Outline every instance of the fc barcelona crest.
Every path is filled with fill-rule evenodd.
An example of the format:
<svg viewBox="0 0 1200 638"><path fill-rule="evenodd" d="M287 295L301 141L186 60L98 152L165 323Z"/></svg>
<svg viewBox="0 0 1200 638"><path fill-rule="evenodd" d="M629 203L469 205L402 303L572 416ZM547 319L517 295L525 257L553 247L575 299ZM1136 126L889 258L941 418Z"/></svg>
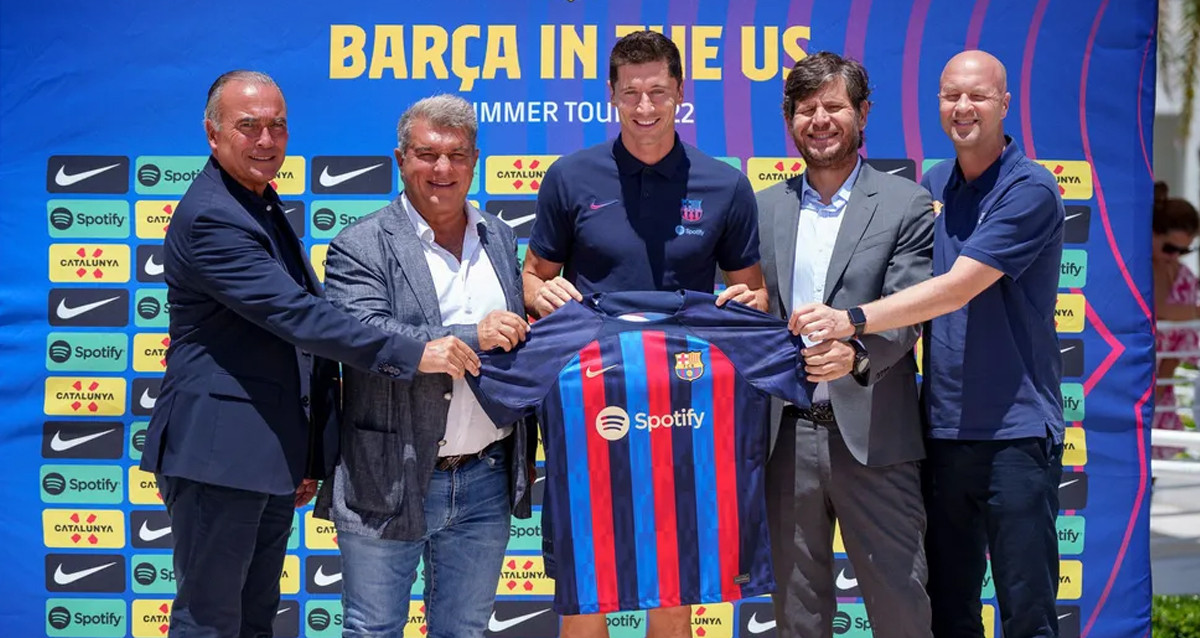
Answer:
<svg viewBox="0 0 1200 638"><path fill-rule="evenodd" d="M704 372L704 365L699 351L685 351L675 355L675 360L674 373L681 379L690 382L700 378Z"/></svg>
<svg viewBox="0 0 1200 638"><path fill-rule="evenodd" d="M681 208L681 218L683 222L695 223L700 221L703 215L702 204L702 200L698 199L682 199Z"/></svg>

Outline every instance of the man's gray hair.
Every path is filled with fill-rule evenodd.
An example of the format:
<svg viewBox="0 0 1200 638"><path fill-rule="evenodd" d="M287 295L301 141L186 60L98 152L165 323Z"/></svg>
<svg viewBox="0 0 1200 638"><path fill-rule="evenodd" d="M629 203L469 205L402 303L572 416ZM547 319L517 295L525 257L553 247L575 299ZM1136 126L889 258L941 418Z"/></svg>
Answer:
<svg viewBox="0 0 1200 638"><path fill-rule="evenodd" d="M448 94L440 94L419 100L405 111L400 118L397 127L398 149L402 155L406 152L411 136L411 130L415 120L423 120L433 127L460 130L466 132L470 148L475 148L478 126L477 119L472 105L464 99L456 95Z"/></svg>
<svg viewBox="0 0 1200 638"><path fill-rule="evenodd" d="M238 81L252 85L271 87L282 93L275 81L267 74L255 71L243 70L235 70L224 73L216 79L209 89L205 110L205 119L213 124L214 128L221 130L221 115L219 102L225 86L231 82Z"/></svg>

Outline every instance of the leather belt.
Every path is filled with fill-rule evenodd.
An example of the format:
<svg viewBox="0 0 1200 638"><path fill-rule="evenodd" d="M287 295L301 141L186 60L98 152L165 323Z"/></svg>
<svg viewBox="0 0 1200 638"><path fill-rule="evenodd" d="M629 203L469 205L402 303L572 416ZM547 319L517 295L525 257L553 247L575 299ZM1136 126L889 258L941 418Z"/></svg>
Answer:
<svg viewBox="0 0 1200 638"><path fill-rule="evenodd" d="M435 469L442 471L450 471L469 464L473 461L483 459L497 446L502 444L503 439L490 444L478 452L458 455L446 456L440 456L435 463Z"/></svg>
<svg viewBox="0 0 1200 638"><path fill-rule="evenodd" d="M788 405L783 408L783 416L809 421L815 424L830 426L836 425L836 420L831 402L819 402L811 405L808 409L793 405Z"/></svg>

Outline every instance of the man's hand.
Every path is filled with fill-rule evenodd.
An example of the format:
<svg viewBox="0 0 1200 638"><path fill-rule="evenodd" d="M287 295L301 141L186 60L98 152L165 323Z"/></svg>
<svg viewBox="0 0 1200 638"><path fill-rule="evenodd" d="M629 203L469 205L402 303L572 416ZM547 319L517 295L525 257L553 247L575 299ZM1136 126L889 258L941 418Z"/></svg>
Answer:
<svg viewBox="0 0 1200 638"><path fill-rule="evenodd" d="M763 301L763 296L745 284L735 284L724 289L716 299L716 305L719 307L723 306L729 301L734 301L764 312L767 310Z"/></svg>
<svg viewBox="0 0 1200 638"><path fill-rule="evenodd" d="M802 350L805 362L805 372L807 380L815 383L831 381L843 377L852 371L856 353L854 347L846 341L828 340Z"/></svg>
<svg viewBox="0 0 1200 638"><path fill-rule="evenodd" d="M533 305L534 314L538 317L544 317L571 300L582 301L582 296L576 288L571 283L561 276L557 276L544 282L537 292Z"/></svg>
<svg viewBox="0 0 1200 638"><path fill-rule="evenodd" d="M526 338L530 326L522 317L509 311L495 310L486 315L477 327L480 349L485 351L500 348L507 353Z"/></svg>
<svg viewBox="0 0 1200 638"><path fill-rule="evenodd" d="M298 487L296 488L294 502L294 507L298 508L302 507L312 500L316 493L318 488L318 481L314 479L303 479Z"/></svg>
<svg viewBox="0 0 1200 638"><path fill-rule="evenodd" d="M429 374L440 373L448 374L455 379L460 379L467 373L478 376L480 364L479 358L468 345L453 335L426 342L424 352L418 366L420 372Z"/></svg>
<svg viewBox="0 0 1200 638"><path fill-rule="evenodd" d="M854 336L854 326L850 322L848 313L844 310L837 310L820 303L810 303L795 309L789 320L789 329L794 335L807 337L811 342L842 340Z"/></svg>

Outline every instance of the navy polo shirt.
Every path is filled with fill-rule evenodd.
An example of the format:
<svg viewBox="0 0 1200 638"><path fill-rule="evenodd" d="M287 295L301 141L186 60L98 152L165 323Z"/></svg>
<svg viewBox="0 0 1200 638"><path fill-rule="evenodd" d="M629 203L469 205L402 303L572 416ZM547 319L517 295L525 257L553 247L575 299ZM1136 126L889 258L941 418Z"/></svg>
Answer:
<svg viewBox="0 0 1200 638"><path fill-rule="evenodd" d="M1056 182L1046 169L1026 157L1016 142L1009 139L1001 157L976 179L966 182L956 161L941 162L924 175L922 183L943 206L935 221L933 275L946 274L961 254L1000 270L1005 274L961 309L934 319L926 341L925 390L930 422L930 436L935 439L992 440L1050 436L1057 442L1063 441L1064 425L1061 392L1061 365L1055 321L1055 311L1063 240L1064 210Z"/></svg>
<svg viewBox="0 0 1200 638"><path fill-rule="evenodd" d="M759 262L756 201L748 179L740 172L681 141L677 134L672 150L658 163L648 166L631 155L619 138L560 158L547 171L539 191L536 216L528 246L541 258L564 264L564 275L581 293L685 289L713 293L717 266L726 271L742 270Z"/></svg>

